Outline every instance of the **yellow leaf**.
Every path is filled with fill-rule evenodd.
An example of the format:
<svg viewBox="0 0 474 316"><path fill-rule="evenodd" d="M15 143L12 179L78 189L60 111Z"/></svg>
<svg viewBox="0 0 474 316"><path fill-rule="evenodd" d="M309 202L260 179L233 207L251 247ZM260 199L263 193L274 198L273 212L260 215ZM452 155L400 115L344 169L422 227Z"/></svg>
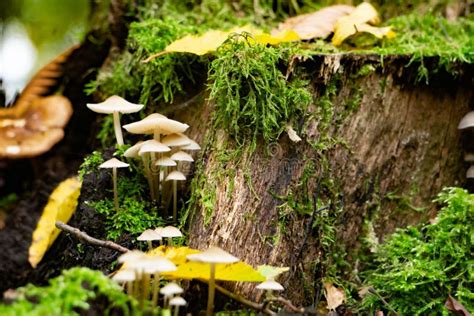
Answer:
<svg viewBox="0 0 474 316"><path fill-rule="evenodd" d="M160 246L148 252L147 251L147 255L159 255L164 257L172 262L177 266L182 264L187 261L186 257L191 254L200 253L201 251L187 247L172 247Z"/></svg>
<svg viewBox="0 0 474 316"><path fill-rule="evenodd" d="M339 18L335 26L334 35L331 42L336 46L341 45L344 40L350 36L362 31L363 32L368 32L378 37L389 36L393 37L394 34L390 28L377 28L369 25L366 23L379 24L379 19L378 14L374 7L368 3L364 2L357 6L355 10L347 16Z"/></svg>
<svg viewBox="0 0 474 316"><path fill-rule="evenodd" d="M335 5L326 7L312 13L300 15L286 19L284 22L279 24L277 31L292 30L297 33L300 38L304 40L307 40L315 38L324 38L334 32L334 27L338 19L351 13L356 9L352 6L348 5Z"/></svg>
<svg viewBox="0 0 474 316"><path fill-rule="evenodd" d="M333 311L339 306L344 303L345 299L345 296L344 291L335 287L333 284L329 283L324 283L325 293L327 303L328 307L329 310Z"/></svg>
<svg viewBox="0 0 474 316"><path fill-rule="evenodd" d="M173 42L165 48L165 52L177 52L190 53L198 55L204 55L211 52L215 51L218 47L222 45L229 35L233 33L239 33L246 32L255 34L260 32L259 30L249 25L241 27L236 27L228 31L212 30L208 31L202 35L198 36L188 35L180 39Z"/></svg>
<svg viewBox="0 0 474 316"><path fill-rule="evenodd" d="M274 279L279 275L285 272L289 271L289 267L277 267L266 265L260 265L262 266L258 266L257 271L263 276L267 279Z"/></svg>
<svg viewBox="0 0 474 316"><path fill-rule="evenodd" d="M70 219L76 208L78 203L78 198L80 193L81 183L76 177L65 180L58 185L51 194L48 202L43 211L36 228L32 236L32 243L29 249L29 256L28 260L34 269L41 260L46 252L56 239L60 232L55 226L55 222L59 220L66 223Z"/></svg>
<svg viewBox="0 0 474 316"><path fill-rule="evenodd" d="M301 39L295 31L291 30L284 30L286 31L279 32L272 35L267 33L260 33L254 34L254 38L257 43L264 44L276 45L280 43L287 42L297 41Z"/></svg>
<svg viewBox="0 0 474 316"><path fill-rule="evenodd" d="M261 282L265 281L265 277L263 276L249 265L243 262L238 262L233 264L216 264L216 273L215 278L222 281ZM186 262L186 263L179 265L176 271L163 273L162 276L174 279L203 279L208 280L210 277L210 265L208 264L197 262Z"/></svg>

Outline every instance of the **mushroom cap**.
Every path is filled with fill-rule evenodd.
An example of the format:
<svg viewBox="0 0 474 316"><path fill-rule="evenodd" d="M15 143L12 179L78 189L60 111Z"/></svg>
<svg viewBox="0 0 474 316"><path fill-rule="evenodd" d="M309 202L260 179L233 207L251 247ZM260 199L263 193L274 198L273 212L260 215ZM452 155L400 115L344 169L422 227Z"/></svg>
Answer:
<svg viewBox="0 0 474 316"><path fill-rule="evenodd" d="M161 114L153 113L158 115L152 116L153 114L139 121L128 124L122 127L130 133L137 134L153 134L156 130L161 134L165 134L180 133L186 131L189 127L189 125L173 120L169 119L165 117L157 116Z"/></svg>
<svg viewBox="0 0 474 316"><path fill-rule="evenodd" d="M188 255L187 258L188 260L206 263L234 263L240 260L222 249L218 247L213 246L205 251L200 253Z"/></svg>
<svg viewBox="0 0 474 316"><path fill-rule="evenodd" d="M107 169L114 168L122 168L127 167L130 165L115 158L113 158L103 163L98 167Z"/></svg>
<svg viewBox="0 0 474 316"><path fill-rule="evenodd" d="M116 95L113 95L102 102L94 104L90 103L86 105L89 109L97 113L106 114L110 114L115 112L126 113L132 113L140 111L144 106L143 104L136 104L129 102L121 97Z"/></svg>
<svg viewBox="0 0 474 316"><path fill-rule="evenodd" d="M139 157L139 151L144 141L138 141L137 143L126 150L123 155L128 158L134 158Z"/></svg>
<svg viewBox="0 0 474 316"><path fill-rule="evenodd" d="M73 113L72 106L68 99L62 96L57 95L34 100L25 111L18 114L13 112L7 112L11 109L0 109L0 158L24 158L37 156L48 151L65 136L63 129L69 120Z"/></svg>
<svg viewBox="0 0 474 316"><path fill-rule="evenodd" d="M194 160L191 155L188 154L188 153L181 151L179 151L175 153L170 157L173 160L178 161L182 161L193 162Z"/></svg>
<svg viewBox="0 0 474 316"><path fill-rule="evenodd" d="M118 257L118 262L121 263L125 263L133 261L143 257L147 255L143 252L138 250L132 250L123 254Z"/></svg>
<svg viewBox="0 0 474 316"><path fill-rule="evenodd" d="M179 296L172 298L169 303L172 306L185 306L187 303L185 299Z"/></svg>
<svg viewBox="0 0 474 316"><path fill-rule="evenodd" d="M183 293L183 289L177 284L173 282L170 282L162 288L160 289L160 293L165 296L169 296Z"/></svg>
<svg viewBox="0 0 474 316"><path fill-rule="evenodd" d="M467 170L466 175L466 177L469 178L474 178L474 166L472 166Z"/></svg>
<svg viewBox="0 0 474 316"><path fill-rule="evenodd" d="M137 239L137 240L142 241L146 241L161 240L162 238L162 236L156 232L157 231L150 229L148 229L141 233L141 234Z"/></svg>
<svg viewBox="0 0 474 316"><path fill-rule="evenodd" d="M458 126L458 129L464 129L472 127L474 127L474 111L470 111L472 112L467 113L461 120Z"/></svg>
<svg viewBox="0 0 474 316"><path fill-rule="evenodd" d="M147 261L147 265L144 270L148 273L158 273L176 271L177 269L176 265L174 263L167 259L161 256L157 255L153 256L147 256L146 261Z"/></svg>
<svg viewBox="0 0 474 316"><path fill-rule="evenodd" d="M178 171L175 170L168 174L168 175L165 180L168 181L174 180L177 181L182 181L186 180L186 178L185 176L182 172Z"/></svg>
<svg viewBox="0 0 474 316"><path fill-rule="evenodd" d="M145 153L152 153L150 152L159 153L168 152L172 149L155 140L149 140L144 142L141 146L139 150L139 155L143 155Z"/></svg>
<svg viewBox="0 0 474 316"><path fill-rule="evenodd" d="M177 164L174 160L169 157L166 156L159 159L155 162L155 166L176 166Z"/></svg>
<svg viewBox="0 0 474 316"><path fill-rule="evenodd" d="M156 232L162 236L164 238L182 237L183 236L181 232L178 228L171 226L167 226L162 228L160 227L154 230Z"/></svg>
<svg viewBox="0 0 474 316"><path fill-rule="evenodd" d="M474 153L467 153L464 157L464 161L469 162L474 162Z"/></svg>
<svg viewBox="0 0 474 316"><path fill-rule="evenodd" d="M119 270L112 278L114 280L120 283L123 282L135 281L136 276L135 272L133 270L125 269L121 269L123 270Z"/></svg>
<svg viewBox="0 0 474 316"><path fill-rule="evenodd" d="M188 138L188 137L181 133L176 133L168 135L162 139L162 143L170 147L184 146L190 144L191 139Z"/></svg>
<svg viewBox="0 0 474 316"><path fill-rule="evenodd" d="M199 144L193 140L190 139L190 143L181 147L182 150L188 150L190 151L201 150L201 148Z"/></svg>
<svg viewBox="0 0 474 316"><path fill-rule="evenodd" d="M268 290L283 291L284 289L284 287L279 283L273 280L268 280L266 281L265 281L256 286L257 289L264 290Z"/></svg>

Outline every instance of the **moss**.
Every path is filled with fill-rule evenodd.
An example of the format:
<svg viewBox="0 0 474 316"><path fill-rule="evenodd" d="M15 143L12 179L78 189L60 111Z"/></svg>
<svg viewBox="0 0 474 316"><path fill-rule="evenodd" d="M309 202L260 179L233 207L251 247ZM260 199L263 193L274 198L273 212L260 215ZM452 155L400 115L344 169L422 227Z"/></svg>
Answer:
<svg viewBox="0 0 474 316"><path fill-rule="evenodd" d="M102 155L99 151L95 151L85 158L83 162L80 166L78 171L78 175L81 180L83 179L85 175L92 172L96 172L100 164L104 163L104 158L103 160Z"/></svg>
<svg viewBox="0 0 474 316"><path fill-rule="evenodd" d="M9 208L10 207L18 200L18 198L17 194L13 193L10 193L10 194L3 196L0 197L0 210Z"/></svg>
<svg viewBox="0 0 474 316"><path fill-rule="evenodd" d="M270 142L276 140L285 127L288 121L304 112L311 100L311 95L305 88L307 83L303 80L298 79L288 82L279 67L287 68L288 61L295 51L287 47L268 47L257 44L249 44L246 39L238 38L230 38L217 52L217 58L211 63L209 71L210 89L210 97L215 103L214 119L216 125L221 127L241 145L250 140L253 148L255 148L257 137L262 137L265 142Z"/></svg>
<svg viewBox="0 0 474 316"><path fill-rule="evenodd" d="M373 286L379 295L368 294L364 299L361 309L365 311L386 310L387 306L380 300L381 296L385 298L389 305L401 315L449 315L444 305L449 293L469 310L474 310L474 275L472 269L472 264L474 249L472 234L472 226L474 222L474 196L461 188L450 188L443 191L436 200L444 205L434 223L399 230L378 248L373 264L374 268L365 272L365 281L367 285Z"/></svg>
<svg viewBox="0 0 474 316"><path fill-rule="evenodd" d="M112 311L122 313L125 315L141 315L135 300L123 293L120 286L108 278L99 271L94 271L87 268L74 268L64 271L61 275L49 281L49 285L44 287L38 287L30 284L25 287L18 289L19 297L10 305L0 305L0 314L6 316L15 316L28 315L32 316L49 315L53 316L66 315L79 315L90 309L91 303L97 300L103 301L105 297L105 308L100 312L106 315Z"/></svg>

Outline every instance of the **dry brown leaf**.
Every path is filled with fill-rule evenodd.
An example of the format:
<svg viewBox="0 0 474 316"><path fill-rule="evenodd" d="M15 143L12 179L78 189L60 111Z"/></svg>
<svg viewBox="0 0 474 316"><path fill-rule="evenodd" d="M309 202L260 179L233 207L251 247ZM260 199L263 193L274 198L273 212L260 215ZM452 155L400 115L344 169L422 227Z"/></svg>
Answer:
<svg viewBox="0 0 474 316"><path fill-rule="evenodd" d="M455 315L460 316L471 316L471 314L467 310L460 302L455 299L450 295L449 294L448 298L445 303L445 307L450 311L454 313Z"/></svg>
<svg viewBox="0 0 474 316"><path fill-rule="evenodd" d="M278 29L272 31L272 35L275 32L281 32L287 30L292 30L296 32L302 40L306 40L316 38L324 38L334 32L334 27L338 19L351 13L355 10L355 7L348 5L333 5L319 10L312 13L292 17L279 24Z"/></svg>
<svg viewBox="0 0 474 316"><path fill-rule="evenodd" d="M334 311L334 310L345 302L345 294L343 290L336 288L333 284L329 283L324 283L326 302L327 300L328 309L332 311Z"/></svg>

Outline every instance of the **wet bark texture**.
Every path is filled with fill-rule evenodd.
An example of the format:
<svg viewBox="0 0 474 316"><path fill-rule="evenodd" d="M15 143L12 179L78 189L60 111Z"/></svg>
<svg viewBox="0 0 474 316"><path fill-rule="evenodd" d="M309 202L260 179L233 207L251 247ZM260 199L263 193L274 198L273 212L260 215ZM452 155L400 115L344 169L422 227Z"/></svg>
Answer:
<svg viewBox="0 0 474 316"><path fill-rule="evenodd" d="M461 134L457 129L458 122L469 109L472 100L471 77L465 76L455 80L450 75L440 73L432 78L429 85L413 82L417 65L405 68L408 59L403 56L385 59L383 69L379 63L379 57L346 55L342 56L322 56L305 65L311 75L316 102L328 84L336 75L341 77L337 95L333 98L334 118L329 133L345 140L345 145L339 144L325 153L329 166L324 175L319 167L321 157L309 143L321 141L317 118L293 124L304 140L298 144L293 142L284 134L277 143L261 145L252 155L245 155L239 162L222 165L219 161L223 143L230 141L223 131L209 131L206 137L215 139L209 151L203 152L204 172L208 181L216 181L216 201L209 223L205 224L207 218L202 204L193 205L190 227L190 246L203 249L210 245L218 245L253 266L264 264L291 267L291 271L280 279L286 288L285 295L298 304L313 304L318 290L316 281L322 274L320 262L335 254L325 253L319 228L307 228L318 220L309 215L286 214L282 225L282 196L303 191L311 195L319 189L318 183L325 180L332 181L339 200L332 207L343 207L340 213L329 213L325 216L334 216L337 242L347 253L341 260L354 264L358 253L365 250L360 248L361 239L368 236L364 223L370 221L379 240L397 228L427 220L436 214L436 206L430 202L444 186L462 185L464 181L463 146ZM178 118L197 128L191 129L190 136L199 139L204 132L203 126L210 127L209 115L212 111L212 104L203 103L191 112L175 113ZM338 125L335 121L338 113L342 112L346 103L354 94L354 86L363 90L359 108ZM232 289L254 299L260 297L252 284L229 285ZM310 160L316 165L316 171L305 188L301 187L305 167ZM354 78L354 74L362 65L372 63L377 70L362 78ZM235 169L235 178L212 176L215 169ZM328 192L318 192L322 202ZM309 111L315 111L316 107L312 106ZM324 216L316 212L313 216Z"/></svg>

